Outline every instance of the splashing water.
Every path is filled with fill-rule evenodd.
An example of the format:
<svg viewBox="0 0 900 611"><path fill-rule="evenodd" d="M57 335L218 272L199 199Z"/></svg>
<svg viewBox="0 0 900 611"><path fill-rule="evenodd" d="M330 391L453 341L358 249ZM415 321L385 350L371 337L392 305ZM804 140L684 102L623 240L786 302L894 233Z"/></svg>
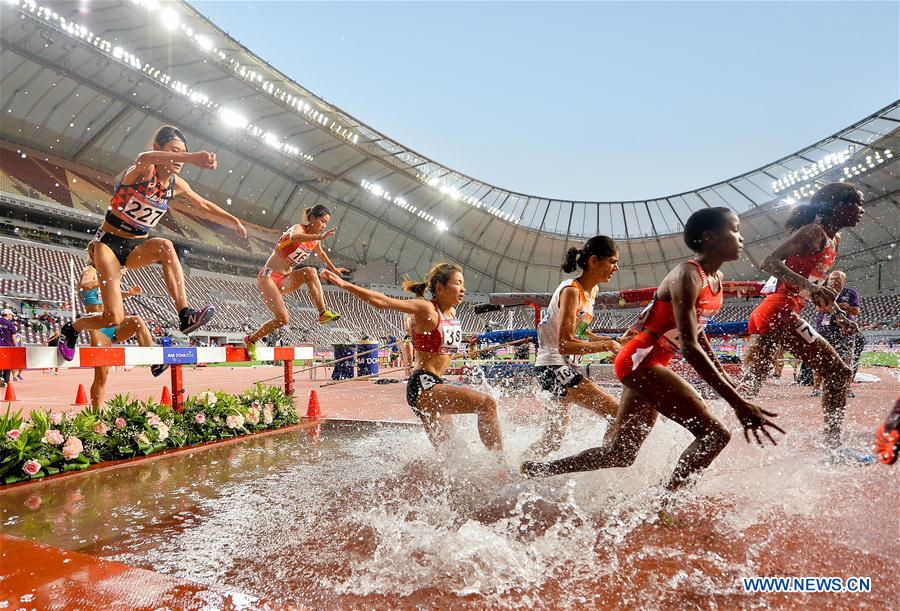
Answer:
<svg viewBox="0 0 900 611"><path fill-rule="evenodd" d="M661 417L632 467L527 481L515 474L522 454L540 433L541 412L522 408L532 399L510 398L487 386L500 405L505 448L504 466L480 444L473 417L458 417L450 445L436 453L419 426L348 423L327 423L317 438L304 431L282 434L45 485L41 508L29 511L14 491L0 497L5 533L22 535L276 602L349 606L569 607L615 605L651 607L690 606L820 605L829 602L827 594L744 595L741 577L789 575L871 576L874 589L894 587L877 579L898 573L896 501L887 510L868 499L898 487L896 470L824 466L817 445L819 424L796 422L779 447L757 450L736 438L690 490L670 499L661 488L691 437L685 430ZM601 444L607 422L576 409L559 456ZM727 405L712 401L715 415L730 423ZM664 505L675 520L660 520L658 512ZM881 599L857 595L854 604Z"/></svg>

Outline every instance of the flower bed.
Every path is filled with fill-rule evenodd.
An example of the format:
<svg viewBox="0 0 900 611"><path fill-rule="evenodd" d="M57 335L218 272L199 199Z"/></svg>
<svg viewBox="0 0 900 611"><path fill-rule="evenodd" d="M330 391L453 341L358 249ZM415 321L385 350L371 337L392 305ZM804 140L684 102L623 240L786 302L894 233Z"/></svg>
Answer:
<svg viewBox="0 0 900 611"><path fill-rule="evenodd" d="M39 410L33 411L27 419L23 419L20 412L0 416L0 485L35 479L64 472L83 469L96 463L148 455L169 448L176 448L236 437L264 430L278 428L299 423L292 399L277 387L258 384L242 394L206 391L187 399L181 413L151 400L146 402L131 399L128 395L117 395L99 409L90 408L77 413Z"/></svg>

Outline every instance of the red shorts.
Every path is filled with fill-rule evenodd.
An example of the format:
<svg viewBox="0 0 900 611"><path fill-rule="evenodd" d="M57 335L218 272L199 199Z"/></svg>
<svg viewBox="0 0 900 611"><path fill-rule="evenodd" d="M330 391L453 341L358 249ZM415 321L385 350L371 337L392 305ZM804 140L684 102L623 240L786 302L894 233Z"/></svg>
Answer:
<svg viewBox="0 0 900 611"><path fill-rule="evenodd" d="M748 333L752 335L765 334L790 326L798 320L796 315L806 303L800 298L795 298L774 294L766 297L751 313L748 320Z"/></svg>
<svg viewBox="0 0 900 611"><path fill-rule="evenodd" d="M273 281L279 289L282 289L283 282L286 275L275 271L268 267L263 267L258 274L257 278L267 277L272 279Z"/></svg>
<svg viewBox="0 0 900 611"><path fill-rule="evenodd" d="M670 349L657 344L657 338L648 332L641 332L627 343L618 353L615 360L615 374L620 381L632 372L656 365L667 367L674 355Z"/></svg>

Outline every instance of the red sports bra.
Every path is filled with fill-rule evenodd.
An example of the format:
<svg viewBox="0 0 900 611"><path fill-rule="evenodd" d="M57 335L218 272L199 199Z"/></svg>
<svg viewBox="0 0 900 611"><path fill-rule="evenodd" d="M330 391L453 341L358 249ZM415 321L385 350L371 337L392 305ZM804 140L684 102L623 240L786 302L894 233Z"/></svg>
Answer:
<svg viewBox="0 0 900 611"><path fill-rule="evenodd" d="M640 332L647 332L657 338L656 345L673 351L681 349L680 333L675 322L672 301L662 301L655 297L641 314L632 330ZM721 308L723 301L722 283L717 292L713 292L711 283L706 273L698 262L694 260L689 260L697 269L702 281L701 289L695 302L698 329L703 331L709 321Z"/></svg>
<svg viewBox="0 0 900 611"><path fill-rule="evenodd" d="M415 349L420 352L442 354L459 353L462 348L462 336L461 323L457 318L449 319L443 317L439 307L435 303L434 306L438 313L438 324L436 328L430 331L422 332L414 331L413 340Z"/></svg>

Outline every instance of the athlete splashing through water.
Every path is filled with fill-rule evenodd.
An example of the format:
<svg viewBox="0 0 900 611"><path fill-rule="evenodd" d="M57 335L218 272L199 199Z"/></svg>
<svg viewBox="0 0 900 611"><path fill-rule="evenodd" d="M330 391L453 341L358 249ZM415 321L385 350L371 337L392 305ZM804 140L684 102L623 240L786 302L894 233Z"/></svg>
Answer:
<svg viewBox="0 0 900 611"><path fill-rule="evenodd" d="M436 446L447 439L453 414L477 414L479 435L486 448L499 452L503 450L495 400L488 395L466 388L446 384L443 378L453 355L462 351L462 328L455 309L463 300L465 293L463 273L458 266L444 263L433 266L424 282L404 282L404 289L418 296L408 300L392 298L378 292L354 285L328 269L322 272L323 279L353 294L378 309L388 309L411 315L413 338L417 363L407 383L407 401L415 414L420 418L431 441ZM425 299L426 290L431 293L431 299Z"/></svg>
<svg viewBox="0 0 900 611"><path fill-rule="evenodd" d="M854 186L844 183L829 183L814 194L809 204L798 206L785 224L792 234L765 259L760 268L773 275L764 289L767 294L762 303L751 313L748 324L749 333L756 336L746 363L747 373L744 382L754 397L772 366L778 345L805 361L823 378L822 401L826 442L831 459L844 462L872 462L875 458L841 447L841 430L852 371L851 366L843 362L831 344L815 331L799 314L808 301L830 313L842 328L852 333L856 333L856 326L835 303L837 293L824 284L839 249L840 229L857 226L864 213L862 193Z"/></svg>
<svg viewBox="0 0 900 611"><path fill-rule="evenodd" d="M696 439L682 454L667 485L670 490L678 489L708 466L729 442L731 433L711 414L702 397L682 378L666 367L678 349L703 379L730 404L742 425L748 443L752 432L758 444L763 445L761 434L776 444L767 427L783 432L771 419L776 415L741 397L732 381L718 362L704 332L707 320L720 309L723 296L721 266L740 257L743 240L738 217L727 208L710 208L693 213L685 225L684 238L687 245L698 254L697 258L681 264L666 276L633 329L635 334L616 356L616 374L625 386L616 420L601 447L589 449L576 455L548 462L524 462L522 472L529 476L546 476L605 468L631 466L655 422L658 414L662 414L691 432Z"/></svg>
<svg viewBox="0 0 900 611"><path fill-rule="evenodd" d="M535 362L537 378L542 389L550 394L551 399L547 406L547 419L543 434L529 449L536 456L541 457L558 450L566 431L570 405L579 405L602 416L614 416L618 409L618 401L612 396L585 376L577 362L581 355L608 351L617 352L621 346L614 340L593 334L589 329L599 284L607 282L618 269L619 252L615 242L607 236L594 236L581 249L570 247L562 266L563 272L572 273L578 266L583 271L577 278L564 280L555 291L538 327L538 352Z"/></svg>

